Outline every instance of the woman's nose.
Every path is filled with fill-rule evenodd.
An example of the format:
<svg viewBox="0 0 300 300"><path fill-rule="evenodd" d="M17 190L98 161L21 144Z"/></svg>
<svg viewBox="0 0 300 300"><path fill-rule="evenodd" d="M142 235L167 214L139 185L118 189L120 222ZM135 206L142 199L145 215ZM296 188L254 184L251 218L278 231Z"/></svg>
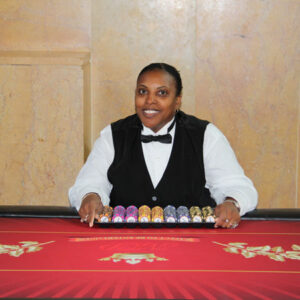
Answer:
<svg viewBox="0 0 300 300"><path fill-rule="evenodd" d="M155 101L155 95L149 93L146 98L146 103L151 104L151 103L155 103L156 99Z"/></svg>

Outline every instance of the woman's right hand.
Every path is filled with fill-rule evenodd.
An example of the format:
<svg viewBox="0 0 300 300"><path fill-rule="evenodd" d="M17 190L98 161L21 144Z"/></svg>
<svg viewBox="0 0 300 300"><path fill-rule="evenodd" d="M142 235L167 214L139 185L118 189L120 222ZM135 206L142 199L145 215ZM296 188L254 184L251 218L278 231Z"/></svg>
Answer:
<svg viewBox="0 0 300 300"><path fill-rule="evenodd" d="M82 201L81 206L79 210L79 214L81 218L81 222L88 222L90 227L93 227L94 221L95 218L99 218L99 215L102 213L103 209L103 205L101 201L101 199L99 195L95 193L90 193L85 196Z"/></svg>

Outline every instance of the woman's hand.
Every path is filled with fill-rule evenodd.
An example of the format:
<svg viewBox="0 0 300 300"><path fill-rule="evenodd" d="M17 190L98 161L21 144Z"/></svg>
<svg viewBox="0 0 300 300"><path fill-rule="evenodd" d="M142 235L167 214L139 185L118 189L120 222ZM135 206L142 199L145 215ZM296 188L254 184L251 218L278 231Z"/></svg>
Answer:
<svg viewBox="0 0 300 300"><path fill-rule="evenodd" d="M94 223L94 218L99 218L99 214L101 214L103 210L103 205L101 201L101 199L99 195L95 193L91 193L87 195L86 195L82 201L81 206L79 210L79 214L81 218L81 222L88 222L90 227L92 227Z"/></svg>
<svg viewBox="0 0 300 300"><path fill-rule="evenodd" d="M215 209L216 220L215 227L216 228L220 227L227 228L233 228L237 227L240 221L240 216L238 208L231 202L228 202L224 201L223 203L218 205Z"/></svg>

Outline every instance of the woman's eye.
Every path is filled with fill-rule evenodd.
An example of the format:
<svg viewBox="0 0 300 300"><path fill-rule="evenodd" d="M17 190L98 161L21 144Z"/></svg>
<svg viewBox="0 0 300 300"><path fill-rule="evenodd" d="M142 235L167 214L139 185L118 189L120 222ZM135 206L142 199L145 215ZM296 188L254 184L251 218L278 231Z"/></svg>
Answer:
<svg viewBox="0 0 300 300"><path fill-rule="evenodd" d="M158 90L158 95L161 96L166 96L167 95L167 91L165 90L160 90L159 92Z"/></svg>
<svg viewBox="0 0 300 300"><path fill-rule="evenodd" d="M138 89L138 93L139 95L143 95L147 93L148 92L144 89Z"/></svg>

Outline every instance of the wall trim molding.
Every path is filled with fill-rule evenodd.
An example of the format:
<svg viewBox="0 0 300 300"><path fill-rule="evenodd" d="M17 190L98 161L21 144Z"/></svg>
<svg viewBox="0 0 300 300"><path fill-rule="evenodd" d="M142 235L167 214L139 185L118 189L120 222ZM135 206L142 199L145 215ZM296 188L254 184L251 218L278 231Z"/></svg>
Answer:
<svg viewBox="0 0 300 300"><path fill-rule="evenodd" d="M84 66L90 62L90 50L60 51L35 51L0 51L0 64L3 65L57 65Z"/></svg>

